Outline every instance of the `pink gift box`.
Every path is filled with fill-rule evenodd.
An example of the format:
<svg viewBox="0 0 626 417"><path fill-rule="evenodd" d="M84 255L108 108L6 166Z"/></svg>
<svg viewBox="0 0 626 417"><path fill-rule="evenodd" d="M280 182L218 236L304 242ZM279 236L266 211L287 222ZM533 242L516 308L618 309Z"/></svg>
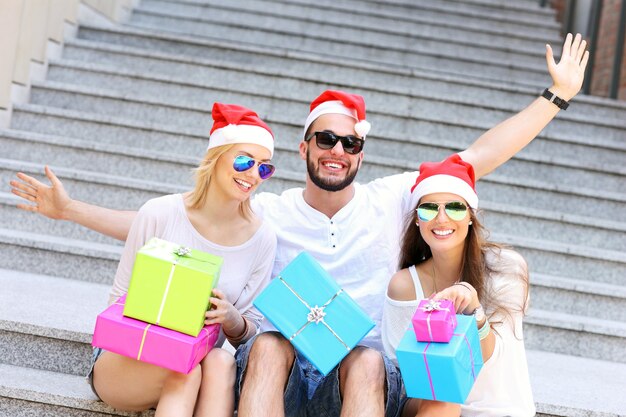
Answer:
<svg viewBox="0 0 626 417"><path fill-rule="evenodd" d="M425 299L420 301L417 309L412 319L416 340L420 342L449 342L457 325L457 321L453 302L449 300L437 300Z"/></svg>
<svg viewBox="0 0 626 417"><path fill-rule="evenodd" d="M197 338L179 332L123 316L125 296L123 296L105 310L98 315L91 345L119 354L185 374L189 373L206 355L214 346L219 336L220 326L216 324L203 327Z"/></svg>

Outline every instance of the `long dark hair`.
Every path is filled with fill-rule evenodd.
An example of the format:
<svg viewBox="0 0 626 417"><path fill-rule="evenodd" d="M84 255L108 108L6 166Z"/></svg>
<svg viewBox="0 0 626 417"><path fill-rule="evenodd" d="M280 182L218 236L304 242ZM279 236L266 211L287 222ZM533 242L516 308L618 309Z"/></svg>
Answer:
<svg viewBox="0 0 626 417"><path fill-rule="evenodd" d="M477 213L470 209L469 211L472 224L468 229L468 234L465 240L461 270L461 280L469 283L476 289L480 302L488 313L490 320L497 313L509 317L514 310L525 311L528 297L528 274L526 268L522 272L514 265L510 265L506 263L488 262L488 256L490 252L497 256L506 247L487 241L488 233L478 218ZM416 223L415 210L409 213L406 219L405 232L403 236L400 255L399 268L403 269L423 263L432 257L431 249L424 240ZM524 301L522 305L512 307L510 303L498 299L497 294L488 281L489 277L495 273L507 272L513 270L524 283Z"/></svg>

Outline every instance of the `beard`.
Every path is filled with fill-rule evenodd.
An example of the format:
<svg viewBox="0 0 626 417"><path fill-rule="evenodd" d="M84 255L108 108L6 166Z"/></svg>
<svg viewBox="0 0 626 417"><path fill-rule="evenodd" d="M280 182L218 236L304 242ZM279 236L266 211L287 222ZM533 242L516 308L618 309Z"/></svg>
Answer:
<svg viewBox="0 0 626 417"><path fill-rule="evenodd" d="M348 167L348 173L345 178L341 179L332 177L328 178L322 178L319 173L310 157L309 151L307 148L307 171L310 179L315 185L325 191L334 192L340 191L352 184L358 172L360 165L360 160L355 169L351 171L351 166Z"/></svg>

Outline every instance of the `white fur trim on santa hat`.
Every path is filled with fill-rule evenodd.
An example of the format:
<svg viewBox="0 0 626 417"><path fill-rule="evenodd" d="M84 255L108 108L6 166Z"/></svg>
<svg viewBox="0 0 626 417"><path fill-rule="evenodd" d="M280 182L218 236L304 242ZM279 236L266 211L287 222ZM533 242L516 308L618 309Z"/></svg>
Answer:
<svg viewBox="0 0 626 417"><path fill-rule="evenodd" d="M305 136L307 131L309 127L316 119L322 115L327 114L341 114L349 116L353 118L358 121L356 110L347 108L340 100L335 100L331 101L327 101L322 103L313 109L306 119L303 132L303 137Z"/></svg>
<svg viewBox="0 0 626 417"><path fill-rule="evenodd" d="M270 152L270 157L273 156L274 148L274 140L272 135L265 128L254 125L237 125L231 124L216 130L210 135L208 150L215 147L229 144L246 143L257 144L267 148Z"/></svg>
<svg viewBox="0 0 626 417"><path fill-rule="evenodd" d="M465 181L455 176L440 174L438 175L434 175L424 179L417 185L413 192L415 194L418 201L424 196L435 193L451 193L456 194L463 198L471 208L476 209L478 208L478 196L469 184Z"/></svg>

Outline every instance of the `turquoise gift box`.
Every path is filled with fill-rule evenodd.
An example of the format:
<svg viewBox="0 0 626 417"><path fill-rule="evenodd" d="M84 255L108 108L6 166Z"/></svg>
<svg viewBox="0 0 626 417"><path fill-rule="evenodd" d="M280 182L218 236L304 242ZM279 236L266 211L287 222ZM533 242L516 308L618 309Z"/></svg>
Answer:
<svg viewBox="0 0 626 417"><path fill-rule="evenodd" d="M475 381L483 365L482 353L474 316L457 315L457 326L450 341L446 343L428 342L417 342L413 328L408 329L396 350L398 361L408 397L450 402L463 404L468 396Z"/></svg>
<svg viewBox="0 0 626 417"><path fill-rule="evenodd" d="M275 277L254 301L255 306L294 346L302 354L323 374L327 375L374 326L374 322L313 258L307 252L302 252Z"/></svg>

